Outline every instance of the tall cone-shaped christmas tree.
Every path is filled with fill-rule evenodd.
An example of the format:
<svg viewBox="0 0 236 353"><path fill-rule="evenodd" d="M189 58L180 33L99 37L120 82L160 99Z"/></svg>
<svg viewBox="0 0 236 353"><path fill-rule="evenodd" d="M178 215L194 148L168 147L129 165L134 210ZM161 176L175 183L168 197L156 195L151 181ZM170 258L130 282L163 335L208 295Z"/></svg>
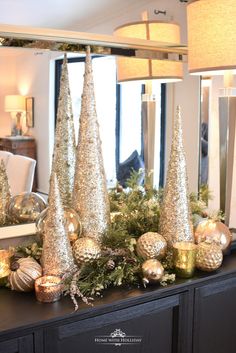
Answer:
<svg viewBox="0 0 236 353"><path fill-rule="evenodd" d="M42 258L43 268L44 274L51 275L62 276L69 271L71 271L75 268L71 247L65 230L63 218L63 209L60 197L57 178L55 172L51 176L50 184L49 199L49 203L47 215L45 221L44 232L43 249Z"/></svg>
<svg viewBox="0 0 236 353"><path fill-rule="evenodd" d="M10 197L11 197L9 184L5 166L5 165L2 159L0 165L0 226L2 226L6 224L8 220L8 205L10 201Z"/></svg>
<svg viewBox="0 0 236 353"><path fill-rule="evenodd" d="M169 163L167 173L167 178L164 193L164 197L160 215L159 232L164 236L168 243L170 248L175 242L182 241L193 241L193 234L190 215L190 208L188 196L188 187L186 163L185 154L183 144L183 137L180 107L178 105L177 109L173 132L171 149Z"/></svg>
<svg viewBox="0 0 236 353"><path fill-rule="evenodd" d="M75 165L76 144L75 139L74 120L73 122L72 105L69 84L67 61L66 55L65 54L63 63L60 84L60 90L58 103L57 118L53 157L52 166L52 174L56 172L58 181L61 200L64 207L72 207L72 196L74 183Z"/></svg>
<svg viewBox="0 0 236 353"><path fill-rule="evenodd" d="M82 235L94 238L101 243L103 235L107 229L110 221L110 211L108 194L106 184L106 180L103 162L101 143L99 132L99 127L97 118L92 68L92 63L90 53L90 47L87 48L86 58L84 80L80 121L79 136L78 140L75 177L73 200L73 207L79 214L82 224Z"/></svg>

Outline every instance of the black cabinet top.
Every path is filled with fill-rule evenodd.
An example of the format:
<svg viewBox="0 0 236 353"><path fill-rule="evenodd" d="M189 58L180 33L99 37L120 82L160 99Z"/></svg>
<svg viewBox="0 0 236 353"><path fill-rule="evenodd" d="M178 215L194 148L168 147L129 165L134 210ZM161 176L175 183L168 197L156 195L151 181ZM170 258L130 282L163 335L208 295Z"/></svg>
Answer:
<svg viewBox="0 0 236 353"><path fill-rule="evenodd" d="M197 272L194 278L188 279L177 279L175 283L164 287L157 285L150 286L146 289L142 288L115 288L105 291L103 298L97 298L94 302L94 307L89 307L79 301L79 310L75 313L73 303L69 297L64 298L60 301L52 304L43 304L36 301L34 293L19 293L3 288L0 289L0 339L9 334L14 335L18 331L31 332L36 325L38 328L46 326L54 322L63 320L64 323L89 317L131 306L153 300L158 298L188 290L189 288L199 286L216 280L226 276L231 276L236 274L236 253L224 258L224 262L221 268L217 271L210 273Z"/></svg>

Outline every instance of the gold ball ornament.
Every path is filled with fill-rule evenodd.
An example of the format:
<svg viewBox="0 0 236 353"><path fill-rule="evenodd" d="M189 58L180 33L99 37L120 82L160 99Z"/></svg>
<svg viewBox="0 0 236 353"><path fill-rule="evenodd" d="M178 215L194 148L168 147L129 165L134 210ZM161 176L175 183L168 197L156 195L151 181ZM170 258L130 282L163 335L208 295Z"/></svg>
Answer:
<svg viewBox="0 0 236 353"><path fill-rule="evenodd" d="M223 254L220 246L214 243L209 243L203 242L199 244L198 244L197 248L196 261L196 267L200 270L204 271L209 272L213 271L217 269L221 266L223 259Z"/></svg>
<svg viewBox="0 0 236 353"><path fill-rule="evenodd" d="M164 269L162 265L158 260L154 259L148 259L150 260L146 260L142 265L143 281L144 285L148 284L149 283L155 283L159 281L160 281L164 274Z"/></svg>
<svg viewBox="0 0 236 353"><path fill-rule="evenodd" d="M163 236L157 233L153 232L148 232L144 234L137 240L136 248L137 254L144 259L152 259L154 258L159 260L161 259L165 256L167 248L167 243Z"/></svg>
<svg viewBox="0 0 236 353"><path fill-rule="evenodd" d="M27 193L23 193L13 196L10 201L8 209L9 216L12 221L19 223L24 223L35 222L40 213L46 208L46 204L44 200L41 196L36 193L32 192L29 193L25 192Z"/></svg>
<svg viewBox="0 0 236 353"><path fill-rule="evenodd" d="M80 221L79 216L72 208L66 207L64 209L64 221L65 229L71 243L73 243L78 239L80 235L82 230L82 226ZM48 210L48 208L44 209L46 210L43 210L36 220L36 228L38 233L42 236L44 235L44 231L45 221Z"/></svg>
<svg viewBox="0 0 236 353"><path fill-rule="evenodd" d="M220 246L223 253L226 253L230 246L232 241L232 235L228 227L224 224L222 222L206 219L199 223L195 231L195 242L198 244L202 242L213 242Z"/></svg>
<svg viewBox="0 0 236 353"><path fill-rule="evenodd" d="M99 244L95 239L87 237L82 237L77 240L74 244L73 249L73 253L76 260L78 264L89 263L90 263L98 259L101 255L101 249Z"/></svg>

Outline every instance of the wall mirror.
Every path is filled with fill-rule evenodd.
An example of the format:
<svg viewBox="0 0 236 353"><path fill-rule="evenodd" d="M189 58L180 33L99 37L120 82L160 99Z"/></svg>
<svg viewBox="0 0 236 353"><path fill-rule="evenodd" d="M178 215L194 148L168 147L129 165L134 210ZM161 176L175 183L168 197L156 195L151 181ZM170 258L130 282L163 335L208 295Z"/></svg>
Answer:
<svg viewBox="0 0 236 353"><path fill-rule="evenodd" d="M126 55L140 57L153 57L186 61L186 46L169 46L162 43L151 42L147 45L146 41L117 39L112 36L103 36L78 34L74 32L40 30L0 26L1 45L0 50L0 70L7 73L2 79L2 87L4 84L6 94L13 88L21 94L35 97L35 124L30 132L37 140L38 149L37 154L38 172L38 191L46 194L48 190L48 183L54 139L54 124L55 108L54 104L56 72L55 66L60 67L60 61L64 52L68 53L71 76L72 78L74 69L82 74L82 66L78 64L78 55L73 52L79 52L79 57L83 58L86 43L92 45L92 53L98 58L94 60L95 74L104 72L98 68L109 63L111 69L114 73L115 55ZM199 140L198 142L199 122L199 79L186 74L184 82L176 84L167 84L165 98L165 156L159 158L156 179L156 186L159 182L161 164L166 168L170 146L171 128L175 107L178 103L183 106L183 118L185 126L186 148L187 159L190 164L188 168L190 172L190 190L196 190L197 186ZM129 128L122 123L118 132L122 132L120 136L119 155L114 156L117 147L115 139L108 141L105 150L107 155L105 163L109 169L108 182L112 181L116 168L117 161L122 162L131 154L134 149L138 149L139 154L143 153L140 138L135 146L130 145L128 149L122 149L122 139L129 141ZM0 238L25 235L35 233L35 224L27 224L0 229ZM128 97L127 92L133 92L133 99L140 99L142 86L129 86L128 82L123 89L123 101ZM77 85L83 83L79 78L77 82L71 83L77 95L73 93L74 111L79 110L79 89ZM197 118L194 133L189 134L188 126L193 125L189 120L189 113L194 107ZM158 104L161 110L161 84L156 84L155 88ZM188 102L184 99L182 93L194 85L193 93ZM5 124L1 134L7 133L7 115L3 111ZM110 123L114 133L117 128L115 119ZM104 105L109 98L106 93L101 104ZM108 145L113 145L113 159L109 154L112 150ZM3 105L4 90L0 100L0 106ZM130 116L130 112L126 110L123 117ZM114 101L112 114L116 114ZM193 135L196 143L194 147L192 143ZM106 114L111 114L111 106ZM129 106L130 95L126 106ZM137 110L141 109L137 102ZM162 116L159 110L158 117ZM196 158L192 159L193 152ZM165 174L162 170L162 179ZM8 68L4 68L7 62ZM107 82L107 87L111 83ZM43 73L48 79L44 78Z"/></svg>

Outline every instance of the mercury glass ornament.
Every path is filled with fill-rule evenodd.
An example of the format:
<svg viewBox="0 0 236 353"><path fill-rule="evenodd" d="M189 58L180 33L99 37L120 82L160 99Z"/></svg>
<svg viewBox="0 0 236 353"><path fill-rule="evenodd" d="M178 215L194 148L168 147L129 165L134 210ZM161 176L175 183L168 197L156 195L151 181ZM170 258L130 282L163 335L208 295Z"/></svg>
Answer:
<svg viewBox="0 0 236 353"><path fill-rule="evenodd" d="M154 259L148 259L150 260L146 260L142 265L143 281L144 285L145 285L149 283L155 283L160 281L164 274L164 269L162 265L158 260Z"/></svg>
<svg viewBox="0 0 236 353"><path fill-rule="evenodd" d="M195 231L195 242L198 244L205 241L209 242L213 242L219 245L224 254L225 253L226 253L230 246L232 241L232 235L228 227L224 224L222 222L206 219L199 223Z"/></svg>
<svg viewBox="0 0 236 353"><path fill-rule="evenodd" d="M26 192L12 197L10 201L8 211L10 219L14 222L19 223L26 223L35 222L40 213L46 208L46 204L44 200L41 196L36 193L32 192L28 193Z"/></svg>
<svg viewBox="0 0 236 353"><path fill-rule="evenodd" d="M88 263L92 262L96 260L100 257L101 253L101 249L99 243L94 239L87 237L82 237L84 238L79 238L74 244L73 249L73 253L75 258L78 263L79 264Z"/></svg>
<svg viewBox="0 0 236 353"><path fill-rule="evenodd" d="M139 237L139 238L136 245L136 250L138 255L144 259L150 259L154 258L159 260L163 258L165 256L167 247L167 243L163 236L157 233L153 232L148 232Z"/></svg>
<svg viewBox="0 0 236 353"><path fill-rule="evenodd" d="M64 224L66 233L68 236L71 243L75 242L77 240L81 233L82 228L80 220L78 215L73 209L68 207L63 207L64 213ZM37 231L42 237L44 234L44 230L46 215L47 217L48 208L44 209L46 210L43 210L36 220L36 225Z"/></svg>
<svg viewBox="0 0 236 353"><path fill-rule="evenodd" d="M171 248L174 242L187 241L193 242L194 238L190 214L189 194L188 190L187 171L185 153L183 143L183 136L180 107L178 105L177 109L173 132L170 156L167 173L166 185L165 185L163 201L160 214L160 222L159 229L161 233L167 241L169 247Z"/></svg>
<svg viewBox="0 0 236 353"><path fill-rule="evenodd" d="M203 242L199 244L198 244L197 248L196 261L196 267L200 270L209 272L213 271L217 269L221 266L223 259L223 254L220 246L214 243L209 243Z"/></svg>

